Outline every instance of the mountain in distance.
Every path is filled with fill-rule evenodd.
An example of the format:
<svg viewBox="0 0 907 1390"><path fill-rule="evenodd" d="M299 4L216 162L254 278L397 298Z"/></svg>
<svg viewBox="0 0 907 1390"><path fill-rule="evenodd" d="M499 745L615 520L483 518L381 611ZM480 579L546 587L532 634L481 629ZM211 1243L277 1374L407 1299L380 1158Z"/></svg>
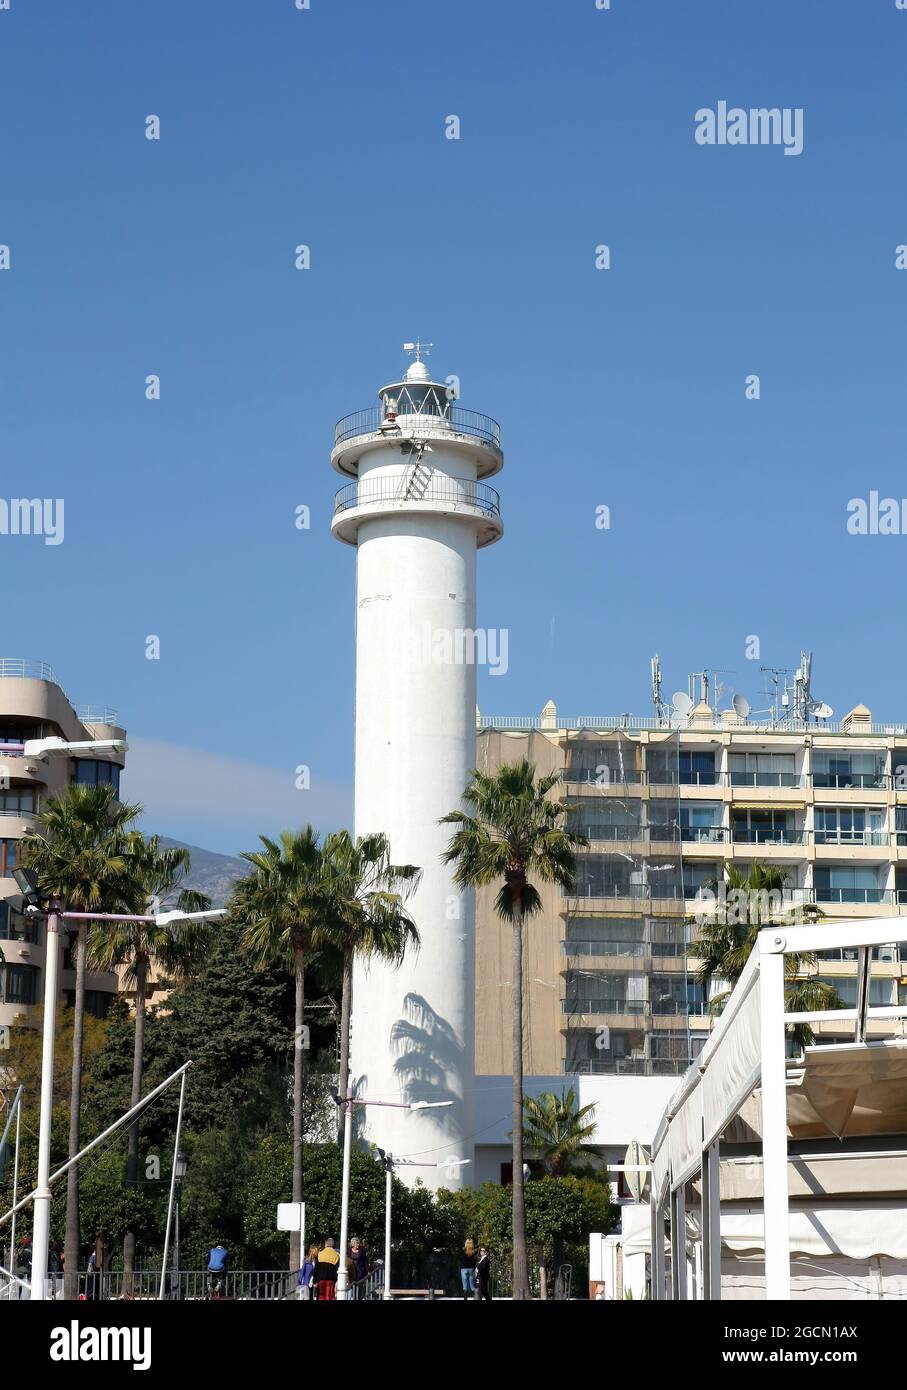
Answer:
<svg viewBox="0 0 907 1390"><path fill-rule="evenodd" d="M194 889L207 895L215 909L224 907L234 883L252 872L252 866L238 857L220 854L161 835L160 840L161 846L187 849L191 856L191 869L181 886Z"/></svg>

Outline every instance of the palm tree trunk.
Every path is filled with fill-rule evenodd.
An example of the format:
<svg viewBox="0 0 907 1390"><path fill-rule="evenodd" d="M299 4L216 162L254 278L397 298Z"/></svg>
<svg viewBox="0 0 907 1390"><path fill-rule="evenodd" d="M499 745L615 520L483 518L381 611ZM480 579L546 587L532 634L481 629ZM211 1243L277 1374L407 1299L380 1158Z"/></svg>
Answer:
<svg viewBox="0 0 907 1390"><path fill-rule="evenodd" d="M70 1120L68 1158L72 1159L78 1153L80 1146L80 1121L85 999L85 969L88 923L80 923L76 937L75 960L75 984L70 1101ZM76 1300L78 1296L78 1278L80 1262L79 1168L76 1164L68 1170L66 1212L64 1270L64 1297L68 1300Z"/></svg>
<svg viewBox="0 0 907 1390"><path fill-rule="evenodd" d="M515 1301L529 1299L523 1168L523 921L522 902L517 897L513 904L512 1021L513 1107L512 1122L512 1208L513 1254L512 1297Z"/></svg>
<svg viewBox="0 0 907 1390"><path fill-rule="evenodd" d="M140 956L136 961L135 1032L131 1099L130 1106L135 1107L141 1098L143 1067L145 1008L147 984L147 960ZM128 1134L127 1185L130 1194L137 1190L139 1159L139 1121L138 1117L130 1123ZM123 1257L124 1279L124 1293L131 1294L133 1290L132 1277L134 1271L136 1239L133 1231L129 1230L124 1235Z"/></svg>
<svg viewBox="0 0 907 1390"><path fill-rule="evenodd" d="M351 1007L353 980L353 950L347 950L344 956L340 1030L340 1044L338 1094L345 1098L349 1092L349 1062ZM338 1106L338 1145L343 1146L344 1109Z"/></svg>
<svg viewBox="0 0 907 1390"><path fill-rule="evenodd" d="M297 946L295 953L294 1079L293 1084L293 1146L292 1199L295 1204L303 1201L304 1120L304 1068L305 1054L303 1045L305 968L303 950ZM300 1231L293 1231L290 1237L289 1271L298 1270L302 1264Z"/></svg>

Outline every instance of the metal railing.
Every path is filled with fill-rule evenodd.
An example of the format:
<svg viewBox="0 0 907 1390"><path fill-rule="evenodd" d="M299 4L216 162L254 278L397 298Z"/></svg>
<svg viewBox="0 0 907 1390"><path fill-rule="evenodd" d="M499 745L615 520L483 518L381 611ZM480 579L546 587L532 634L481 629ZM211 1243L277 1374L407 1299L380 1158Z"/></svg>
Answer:
<svg viewBox="0 0 907 1390"><path fill-rule="evenodd" d="M74 706L75 713L82 723L88 725L100 724L118 726L118 711L112 707L90 704L79 704Z"/></svg>
<svg viewBox="0 0 907 1390"><path fill-rule="evenodd" d="M17 658L0 658L0 678L37 679L59 686L60 684L51 666L46 662Z"/></svg>
<svg viewBox="0 0 907 1390"><path fill-rule="evenodd" d="M562 1069L565 1074L593 1074L648 1076L684 1074L690 1065L690 1059L665 1059L638 1057L616 1058L568 1058L562 1062Z"/></svg>
<svg viewBox="0 0 907 1390"><path fill-rule="evenodd" d="M776 736L810 734L841 734L856 742L861 737L907 737L907 724L875 722L858 728L845 729L841 722L806 723L792 720L787 722L723 720L719 718L707 723L697 722L679 727L668 720L628 713L615 716L584 715L568 718L556 715L553 721L540 715L525 716L485 715L480 716L480 726L492 729L521 729L548 728L567 731L616 732L658 731L666 734L685 733L741 733L770 734Z"/></svg>
<svg viewBox="0 0 907 1390"><path fill-rule="evenodd" d="M465 479L452 478L447 475L434 475L418 493L408 497L406 493L407 474L396 476L384 476L371 480L367 478L347 485L339 490L335 498L335 516L355 507L387 502L409 503L438 502L466 505L477 509L490 516L500 516L500 499L497 491L485 484Z"/></svg>
<svg viewBox="0 0 907 1390"><path fill-rule="evenodd" d="M491 417L449 402L443 413L401 411L397 418L404 421L403 433L413 433L417 421L419 432L447 432L478 439L500 451L500 425ZM386 421L384 406L378 404L352 413L339 420L335 427L335 447L350 439L376 433Z"/></svg>
<svg viewBox="0 0 907 1390"><path fill-rule="evenodd" d="M280 1270L249 1271L245 1270L228 1271L218 1276L205 1270L182 1270L167 1273L164 1299L185 1301L210 1299L212 1291L212 1277L220 1282L218 1298L239 1301L279 1301L290 1297L296 1286L297 1273ZM123 1298L127 1287L131 1288L131 1296L137 1300L158 1300L161 1276L160 1269L146 1269L127 1276L121 1271L80 1272L78 1292L89 1300L118 1300Z"/></svg>
<svg viewBox="0 0 907 1390"><path fill-rule="evenodd" d="M787 829L777 827L767 828L747 828L733 827L733 844L752 844L756 845L779 844L786 845L807 843L807 832L801 830Z"/></svg>
<svg viewBox="0 0 907 1390"><path fill-rule="evenodd" d="M576 1015L594 1014L644 1017L651 1012L649 1001L613 998L591 998L566 998L561 1001L563 1014Z"/></svg>

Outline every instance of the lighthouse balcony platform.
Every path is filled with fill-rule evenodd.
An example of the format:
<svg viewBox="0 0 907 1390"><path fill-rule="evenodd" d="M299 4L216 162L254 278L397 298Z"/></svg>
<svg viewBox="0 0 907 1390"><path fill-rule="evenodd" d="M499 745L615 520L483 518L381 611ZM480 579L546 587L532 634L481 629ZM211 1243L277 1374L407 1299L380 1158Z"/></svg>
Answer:
<svg viewBox="0 0 907 1390"><path fill-rule="evenodd" d="M343 417L336 425L331 461L336 470L352 477L357 476L359 459L363 453L394 441L422 440L442 442L466 454L475 464L478 478L490 476L500 471L503 464L499 424L492 417L446 402L436 410L402 411L393 416L389 415L384 404L366 408Z"/></svg>
<svg viewBox="0 0 907 1390"><path fill-rule="evenodd" d="M470 519L475 522L477 549L492 544L503 534L499 495L495 489L482 483L441 474L428 478L406 471L397 476L384 475L349 484L336 493L332 532L340 540L356 546L359 525L364 521L378 517L409 515L446 515Z"/></svg>

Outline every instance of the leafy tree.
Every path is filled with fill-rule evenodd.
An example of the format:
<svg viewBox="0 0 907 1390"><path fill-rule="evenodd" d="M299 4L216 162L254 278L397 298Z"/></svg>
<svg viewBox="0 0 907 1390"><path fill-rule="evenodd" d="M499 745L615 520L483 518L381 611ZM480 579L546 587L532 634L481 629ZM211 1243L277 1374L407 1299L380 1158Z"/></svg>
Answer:
<svg viewBox="0 0 907 1390"><path fill-rule="evenodd" d="M126 839L142 807L120 803L111 784L94 787L73 783L58 797L50 798L42 809L38 833L25 836L21 844L22 863L36 871L41 891L60 902L64 909L75 912L116 911L125 905ZM80 1148L81 1092L85 1006L85 981L88 922L79 922L76 931L74 1010L71 1071L69 1157L73 1158ZM80 1260L79 1165L74 1163L67 1176L66 1261L66 1297L75 1298L76 1278Z"/></svg>
<svg viewBox="0 0 907 1390"><path fill-rule="evenodd" d="M293 1103L292 1141L293 1147L292 1201L301 1202L304 1194L304 1176L305 973L307 958L317 946L317 934L326 917L326 896L323 871L323 858L319 834L310 825L300 832L283 831L279 843L261 835L262 850L244 854L256 872L235 885L230 901L233 914L244 923L243 945L253 963L258 969L280 964L292 972L295 985ZM298 1268L301 1262L298 1232L290 1241L290 1268Z"/></svg>
<svg viewBox="0 0 907 1390"><path fill-rule="evenodd" d="M392 864L387 836L375 833L354 840L347 830L328 835L324 849L325 873L331 911L322 936L339 950L342 960L342 1000L339 1039L340 1061L338 1094L345 1098L349 1093L349 1052L354 958L379 958L390 966L400 965L407 950L419 944L419 933L403 903L417 886L422 872L417 866ZM342 1142L342 1108L338 1117L338 1142Z"/></svg>
<svg viewBox="0 0 907 1390"><path fill-rule="evenodd" d="M588 1142L595 1132L594 1103L579 1107L573 1087L558 1095L554 1091L524 1098L524 1141L527 1149L538 1154L551 1175L558 1177L566 1175L580 1155L593 1155L597 1152L595 1146Z"/></svg>
<svg viewBox="0 0 907 1390"><path fill-rule="evenodd" d="M523 1163L523 922L541 911L541 899L531 877L569 889L574 881L576 849L589 844L587 838L562 829L563 820L573 808L548 796L559 780L557 772L536 780L536 766L525 759L500 766L492 776L474 771L463 797L469 811L451 811L441 822L457 826L442 862L456 864L455 881L466 887L499 886L494 906L500 919L510 924L512 932L512 1036L513 1100L512 1160L513 1298L522 1300L529 1297Z"/></svg>
<svg viewBox="0 0 907 1390"><path fill-rule="evenodd" d="M103 971L123 970L124 982L135 989L135 1018L130 1109L138 1105L142 1094L147 988L151 970L155 967L162 978L186 978L199 968L207 953L211 930L207 922L163 923L136 921L96 924L88 936L88 961ZM130 911L144 917L161 908L168 897L176 896L176 906L185 913L203 911L211 906L208 897L194 890L180 889L182 881L191 868L190 852L182 847L161 848L158 835L146 839L136 832L128 836L124 875ZM134 1188L138 1178L140 1120L138 1116L128 1126L127 1183ZM135 1233L127 1231L124 1238L124 1271L130 1276L135 1266Z"/></svg>
<svg viewBox="0 0 907 1390"><path fill-rule="evenodd" d="M710 1012L721 1013L756 943L759 932L766 926L789 922L791 911L806 911L813 919L822 913L815 903L805 904L786 912L778 908L788 875L782 867L755 862L746 872L731 864L726 865L723 880L713 880L709 886L715 893L721 888L739 895L735 900L744 905L742 912L719 909L712 918L696 918L697 930L691 951L699 961L697 977L707 995L712 982L723 981L731 987L714 995L709 1002ZM817 968L816 953L791 952L784 955L785 983L785 1006L788 1012L816 1012L845 1007L838 991L809 973ZM789 1031L802 1047L814 1041L814 1031L806 1024L789 1025Z"/></svg>

